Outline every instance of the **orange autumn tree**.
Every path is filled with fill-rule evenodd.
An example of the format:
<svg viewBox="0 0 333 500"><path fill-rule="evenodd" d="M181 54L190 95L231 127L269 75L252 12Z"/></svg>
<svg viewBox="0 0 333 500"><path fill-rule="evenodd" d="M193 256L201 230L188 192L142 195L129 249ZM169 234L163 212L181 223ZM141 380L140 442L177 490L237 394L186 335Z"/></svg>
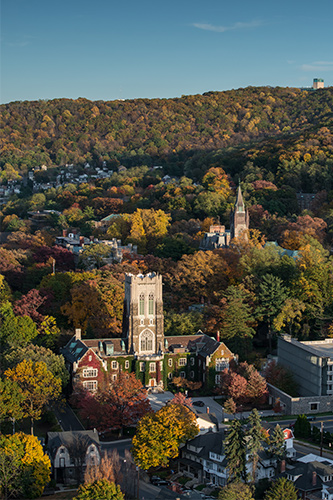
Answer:
<svg viewBox="0 0 333 500"><path fill-rule="evenodd" d="M121 325L123 310L123 298L124 294L123 289L119 281L114 278L110 273L102 271L95 275L94 278L74 284L70 292L71 300L61 307L61 312L68 317L69 321L77 328L82 328L85 332L89 325L93 334L97 337L118 336L121 332Z"/></svg>

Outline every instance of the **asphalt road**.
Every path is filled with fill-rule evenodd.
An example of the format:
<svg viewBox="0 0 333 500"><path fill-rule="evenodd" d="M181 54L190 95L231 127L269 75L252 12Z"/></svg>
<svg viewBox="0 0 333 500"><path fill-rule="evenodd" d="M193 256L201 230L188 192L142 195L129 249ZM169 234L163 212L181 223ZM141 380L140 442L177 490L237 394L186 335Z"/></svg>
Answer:
<svg viewBox="0 0 333 500"><path fill-rule="evenodd" d="M75 431L80 430L84 430L83 426L69 405L67 403L62 405L54 405L52 408L57 419L63 431L68 431L72 430Z"/></svg>

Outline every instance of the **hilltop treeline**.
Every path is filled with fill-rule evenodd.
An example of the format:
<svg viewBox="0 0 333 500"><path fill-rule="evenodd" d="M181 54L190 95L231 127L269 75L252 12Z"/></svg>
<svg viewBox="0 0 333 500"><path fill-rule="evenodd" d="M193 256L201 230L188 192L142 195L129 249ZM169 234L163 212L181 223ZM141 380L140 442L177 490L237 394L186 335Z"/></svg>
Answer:
<svg viewBox="0 0 333 500"><path fill-rule="evenodd" d="M44 164L49 167L69 164L82 165L86 162L98 164L104 162L115 168L121 163L127 166L146 165L150 166L157 161L173 174L200 178L215 161L223 159L225 170L233 174L239 172L247 161L252 161L272 173L274 182L290 180L284 169L293 163L304 162L308 165L316 162L322 165L332 158L333 139L332 132L333 89L329 88L313 92L304 92L295 88L248 87L248 88L223 92L209 92L204 94L172 99L141 99L122 101L91 101L81 98L76 100L58 99L49 101L15 102L0 106L2 126L1 133L2 147L1 168L24 174L28 169ZM218 159L206 155L221 149Z"/></svg>

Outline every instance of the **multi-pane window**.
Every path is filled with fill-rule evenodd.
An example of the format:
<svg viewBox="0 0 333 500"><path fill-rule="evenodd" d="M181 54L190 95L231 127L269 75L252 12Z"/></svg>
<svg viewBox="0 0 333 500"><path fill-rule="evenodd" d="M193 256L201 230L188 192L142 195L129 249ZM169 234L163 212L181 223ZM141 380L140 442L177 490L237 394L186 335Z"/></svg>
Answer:
<svg viewBox="0 0 333 500"><path fill-rule="evenodd" d="M155 362L151 362L149 367L149 371L152 372L156 372L156 364Z"/></svg>
<svg viewBox="0 0 333 500"><path fill-rule="evenodd" d="M218 358L217 360L216 358L215 367L216 371L220 372L229 367L229 363L228 359L222 358Z"/></svg>
<svg viewBox="0 0 333 500"><path fill-rule="evenodd" d="M215 383L218 384L220 383L221 379L221 375L216 375L215 378Z"/></svg>
<svg viewBox="0 0 333 500"><path fill-rule="evenodd" d="M195 375L193 370L191 371L190 372L190 378L194 378L194 374Z"/></svg>
<svg viewBox="0 0 333 500"><path fill-rule="evenodd" d="M112 374L112 381L116 381L117 379L117 374Z"/></svg>
<svg viewBox="0 0 333 500"><path fill-rule="evenodd" d="M180 358L178 361L178 366L186 366L187 362L187 359L185 358Z"/></svg>
<svg viewBox="0 0 333 500"><path fill-rule="evenodd" d="M125 362L125 369L129 369L129 362L127 359Z"/></svg>
<svg viewBox="0 0 333 500"><path fill-rule="evenodd" d="M153 336L152 332L148 331L144 331L140 336L140 350L144 352L151 351L153 351Z"/></svg>
<svg viewBox="0 0 333 500"><path fill-rule="evenodd" d="M111 365L112 367L112 369L118 369L118 362L116 361L112 361Z"/></svg>
<svg viewBox="0 0 333 500"><path fill-rule="evenodd" d="M92 368L86 368L84 369L83 370L83 377L87 378L90 377L97 377L98 373L98 369Z"/></svg>
<svg viewBox="0 0 333 500"><path fill-rule="evenodd" d="M139 299L139 315L144 315L144 305L145 299L144 294L140 294Z"/></svg>
<svg viewBox="0 0 333 500"><path fill-rule="evenodd" d="M140 372L144 372L145 370L145 363L144 362L140 362Z"/></svg>
<svg viewBox="0 0 333 500"><path fill-rule="evenodd" d="M193 366L195 363L195 359L196 358L192 357L190 359L190 364Z"/></svg>
<svg viewBox="0 0 333 500"><path fill-rule="evenodd" d="M182 378L186 378L186 373L183 371L180 372L180 377Z"/></svg>
<svg viewBox="0 0 333 500"><path fill-rule="evenodd" d="M95 381L84 381L83 383L83 387L88 390L91 391L96 391L97 389L97 381L93 380Z"/></svg>
<svg viewBox="0 0 333 500"><path fill-rule="evenodd" d="M168 366L171 367L173 366L173 361L170 357L168 360Z"/></svg>
<svg viewBox="0 0 333 500"><path fill-rule="evenodd" d="M153 315L154 313L154 295L151 293L150 292L148 299L148 313L149 315Z"/></svg>

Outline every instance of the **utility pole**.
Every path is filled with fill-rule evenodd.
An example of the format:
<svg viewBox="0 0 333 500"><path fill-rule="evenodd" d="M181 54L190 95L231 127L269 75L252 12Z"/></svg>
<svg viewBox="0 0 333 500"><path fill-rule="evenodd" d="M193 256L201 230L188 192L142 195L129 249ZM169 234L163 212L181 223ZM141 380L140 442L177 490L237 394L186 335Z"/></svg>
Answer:
<svg viewBox="0 0 333 500"><path fill-rule="evenodd" d="M321 436L320 451L320 457L322 457L323 440L323 421L321 421Z"/></svg>

